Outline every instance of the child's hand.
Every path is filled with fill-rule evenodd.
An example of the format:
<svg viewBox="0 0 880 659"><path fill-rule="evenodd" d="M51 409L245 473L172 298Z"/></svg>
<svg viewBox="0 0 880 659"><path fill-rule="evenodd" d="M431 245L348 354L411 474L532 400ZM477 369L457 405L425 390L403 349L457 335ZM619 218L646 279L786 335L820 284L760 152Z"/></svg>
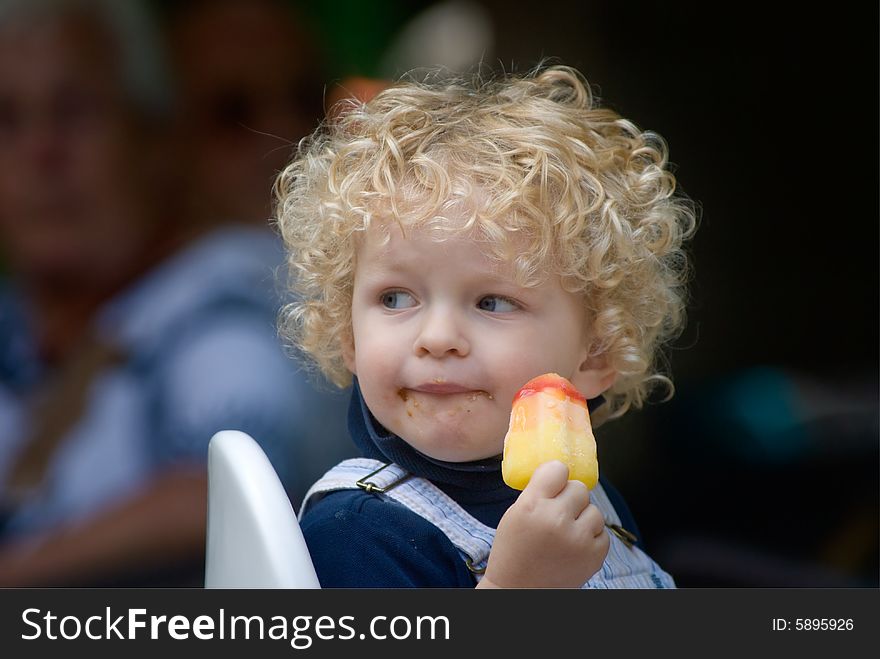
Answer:
<svg viewBox="0 0 880 659"><path fill-rule="evenodd" d="M515 503L509 508L500 521L481 586L522 588L527 587L580 587L600 568L607 554L610 542L601 512L591 503L588 489L581 481L568 481L568 467L559 461L552 461L540 465Z"/></svg>

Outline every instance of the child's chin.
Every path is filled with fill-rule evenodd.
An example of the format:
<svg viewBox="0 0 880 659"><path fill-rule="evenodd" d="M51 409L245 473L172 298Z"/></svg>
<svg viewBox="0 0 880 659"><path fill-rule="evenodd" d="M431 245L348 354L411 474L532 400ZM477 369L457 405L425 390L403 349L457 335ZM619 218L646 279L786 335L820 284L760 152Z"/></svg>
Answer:
<svg viewBox="0 0 880 659"><path fill-rule="evenodd" d="M436 460L455 463L471 462L488 458L501 453L501 447L491 447L483 449L489 442L475 436L470 432L465 432L460 426L450 424L444 425L436 424L429 433L425 433L423 427L420 432L413 428L413 432L407 434L412 440L407 441L421 453Z"/></svg>

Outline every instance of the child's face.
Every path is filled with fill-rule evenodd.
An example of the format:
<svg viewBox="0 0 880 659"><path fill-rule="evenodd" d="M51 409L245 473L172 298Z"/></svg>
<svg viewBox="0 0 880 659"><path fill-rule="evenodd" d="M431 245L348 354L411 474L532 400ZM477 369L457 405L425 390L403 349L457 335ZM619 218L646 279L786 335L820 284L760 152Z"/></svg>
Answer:
<svg viewBox="0 0 880 659"><path fill-rule="evenodd" d="M442 243L418 229L408 229L405 238L398 226L392 225L390 243L381 245L384 227L370 227L358 248L352 305L353 345L346 353L346 365L357 376L365 401L379 422L421 452L436 459L459 462L486 458L501 454L514 394L532 377L552 371L570 379L588 398L597 395L612 382L607 371L596 370L587 356L588 340L582 297L564 290L557 278L530 289L518 285L509 266L497 264L486 256L487 247L466 234L454 234Z"/></svg>

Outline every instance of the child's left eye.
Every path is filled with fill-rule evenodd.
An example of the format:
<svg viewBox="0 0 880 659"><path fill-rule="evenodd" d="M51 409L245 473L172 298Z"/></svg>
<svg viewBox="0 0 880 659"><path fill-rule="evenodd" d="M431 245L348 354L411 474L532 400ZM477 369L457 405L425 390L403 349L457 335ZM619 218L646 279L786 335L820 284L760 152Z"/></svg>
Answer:
<svg viewBox="0 0 880 659"><path fill-rule="evenodd" d="M515 311L520 308L516 303L504 297L500 296L491 295L481 298L477 307L484 311L499 313L503 313Z"/></svg>

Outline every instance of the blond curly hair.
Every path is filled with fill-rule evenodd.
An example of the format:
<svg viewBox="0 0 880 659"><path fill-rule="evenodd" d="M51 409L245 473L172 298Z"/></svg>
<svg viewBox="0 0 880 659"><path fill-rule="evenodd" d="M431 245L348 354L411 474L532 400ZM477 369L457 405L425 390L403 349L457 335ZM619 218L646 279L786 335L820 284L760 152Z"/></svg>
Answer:
<svg viewBox="0 0 880 659"><path fill-rule="evenodd" d="M511 263L521 285L532 285L555 273L569 290L582 293L594 340L591 353L604 356L619 375L598 421L622 415L630 407L640 407L654 386L663 383L672 394L671 380L657 371L661 346L676 336L683 325L688 262L682 245L697 227L694 205L677 190L663 139L651 132L644 132L610 109L600 107L583 77L575 69L551 65L520 76L510 74L486 80L434 77L392 85L365 104L355 102L300 143L298 155L276 180L276 220L285 243L295 302L283 307L280 331L339 387L352 381L342 359L343 347L351 338L351 307L358 237L370 226L395 221L402 227L426 226L442 240L443 231L471 230L494 246L494 257ZM468 209L465 223L447 221L451 209Z"/></svg>

